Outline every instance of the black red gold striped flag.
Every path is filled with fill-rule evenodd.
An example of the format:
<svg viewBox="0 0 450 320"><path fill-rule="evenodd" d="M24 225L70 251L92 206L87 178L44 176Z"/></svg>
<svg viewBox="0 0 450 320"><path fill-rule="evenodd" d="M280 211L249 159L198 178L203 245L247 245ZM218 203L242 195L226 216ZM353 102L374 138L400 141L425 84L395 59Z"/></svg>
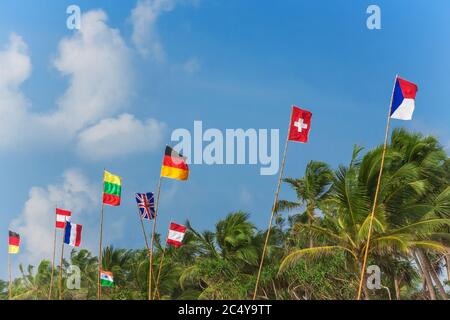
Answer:
<svg viewBox="0 0 450 320"><path fill-rule="evenodd" d="M189 169L185 159L182 155L178 153L171 147L167 145L166 149L161 170L161 176L164 177L179 180L188 180L189 174Z"/></svg>
<svg viewBox="0 0 450 320"><path fill-rule="evenodd" d="M10 254L15 254L19 253L20 241L20 235L12 231L9 231L9 240L8 245L9 243L8 252Z"/></svg>

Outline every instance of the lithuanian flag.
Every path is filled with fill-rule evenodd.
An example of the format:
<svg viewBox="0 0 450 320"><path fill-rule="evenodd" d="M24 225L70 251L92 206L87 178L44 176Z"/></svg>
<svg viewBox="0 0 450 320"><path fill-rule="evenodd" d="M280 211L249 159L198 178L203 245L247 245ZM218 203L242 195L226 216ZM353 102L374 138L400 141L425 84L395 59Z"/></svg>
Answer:
<svg viewBox="0 0 450 320"><path fill-rule="evenodd" d="M164 177L179 180L187 180L189 176L189 169L185 158L174 150L170 146L166 146L165 155L163 161L161 172L161 176Z"/></svg>
<svg viewBox="0 0 450 320"><path fill-rule="evenodd" d="M118 206L120 205L121 197L121 177L112 174L107 171L104 171L104 182L103 199L103 203L112 206Z"/></svg>
<svg viewBox="0 0 450 320"><path fill-rule="evenodd" d="M20 239L20 235L14 232L10 231L9 232L9 242L8 253L11 254L15 254L19 253Z"/></svg>

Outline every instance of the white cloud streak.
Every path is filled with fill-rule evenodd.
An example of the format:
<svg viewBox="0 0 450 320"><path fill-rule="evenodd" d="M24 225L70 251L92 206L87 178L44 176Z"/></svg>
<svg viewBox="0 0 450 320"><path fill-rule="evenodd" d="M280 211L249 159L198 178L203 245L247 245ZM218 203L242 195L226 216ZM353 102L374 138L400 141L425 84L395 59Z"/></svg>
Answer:
<svg viewBox="0 0 450 320"><path fill-rule="evenodd" d="M137 120L133 115L127 114L123 114L116 118L103 119L97 124L83 131L80 135L77 147L78 153L87 155L95 160L100 160L127 154L127 155L144 151L153 151L161 145L166 126L153 119L149 119L144 122Z"/></svg>
<svg viewBox="0 0 450 320"><path fill-rule="evenodd" d="M58 184L51 184L46 187L32 187L29 193L29 197L25 204L21 213L17 219L12 222L12 229L17 231L21 236L23 242L21 251L25 251L26 263L35 264L42 259L51 259L53 252L53 240L55 220L55 206L71 210L74 222L84 224L83 234L83 238L96 237L96 230L90 229L88 224L83 223L86 219L86 214L99 200L100 189L94 186L79 170L71 169L64 172L62 182Z"/></svg>
<svg viewBox="0 0 450 320"><path fill-rule="evenodd" d="M157 138L154 143L159 143L163 132L157 130L165 126L152 119L142 121L126 114L120 116L115 119L111 119L126 108L133 93L131 52L117 29L110 28L107 23L107 16L101 9L82 14L82 28L60 42L58 48L58 54L53 62L55 67L61 74L69 77L69 85L66 91L58 100L55 109L44 114L31 112L30 104L19 88L30 76L32 67L27 45L21 37L12 34L7 45L0 53L0 111L2 115L0 119L0 149L28 146L40 147L71 144L75 141L78 149L84 151L80 155L89 159L101 159L105 156L121 156L139 151L132 147L136 134L131 132L133 127L141 134L154 134ZM106 150L99 145L102 139L99 132L101 129L105 130L103 137L120 137L121 145L128 147ZM153 143L146 148L138 149L144 151L152 150Z"/></svg>
<svg viewBox="0 0 450 320"><path fill-rule="evenodd" d="M171 11L175 8L176 2L175 0L139 0L136 6L132 11L131 16L131 21L133 26L132 41L139 53L144 57L149 57L160 64L166 61L166 55L162 44L160 41L156 28L156 24L159 17L162 13Z"/></svg>

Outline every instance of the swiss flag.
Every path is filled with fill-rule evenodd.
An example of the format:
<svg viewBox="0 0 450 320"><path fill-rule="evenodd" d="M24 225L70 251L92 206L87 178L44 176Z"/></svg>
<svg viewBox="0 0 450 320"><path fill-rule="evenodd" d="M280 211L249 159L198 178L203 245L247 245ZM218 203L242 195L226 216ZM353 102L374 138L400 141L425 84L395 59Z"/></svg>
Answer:
<svg viewBox="0 0 450 320"><path fill-rule="evenodd" d="M288 136L289 141L301 142L302 143L307 143L311 124L312 113L306 110L303 110L293 105L292 110L292 114L289 133L289 138Z"/></svg>

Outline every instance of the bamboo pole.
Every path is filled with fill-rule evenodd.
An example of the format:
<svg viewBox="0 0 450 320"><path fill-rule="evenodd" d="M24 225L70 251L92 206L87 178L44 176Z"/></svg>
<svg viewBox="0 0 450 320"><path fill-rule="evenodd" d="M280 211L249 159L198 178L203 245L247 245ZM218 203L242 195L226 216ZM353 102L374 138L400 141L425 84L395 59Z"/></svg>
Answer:
<svg viewBox="0 0 450 320"><path fill-rule="evenodd" d="M104 181L102 184L102 203L100 217L100 229L99 244L98 265L98 283L97 281L98 289L97 296L98 300L102 300L102 292L100 282L101 273L102 265L102 233L103 229L104 209L103 195ZM103 182L104 180L104 174L103 176ZM105 171L104 169L104 173L105 175Z"/></svg>
<svg viewBox="0 0 450 320"><path fill-rule="evenodd" d="M357 300L361 300L362 289L365 277L365 272L370 244L371 236L372 234L373 222L377 205L378 198L382 175L384 166L385 156L386 155L388 142L390 125L392 106L395 87L397 81L398 75L396 75L392 92L387 120L384 143L379 173L373 202L372 210L370 216L370 220L367 241L365 247L363 262L360 275L360 280L357 298Z"/></svg>
<svg viewBox="0 0 450 320"><path fill-rule="evenodd" d="M155 215L153 223L152 234L150 252L149 280L148 291L149 298L151 301L152 295L152 279L151 275L153 274L153 254L154 242L156 227L157 219L159 208L159 204L160 192L162 181L162 177L160 174L157 191L157 196L155 204Z"/></svg>
<svg viewBox="0 0 450 320"><path fill-rule="evenodd" d="M147 253L149 260L149 265L150 263L150 250L147 235L145 231L145 229L143 219L139 210L139 207L138 209L138 215L140 219L142 231L144 236L144 238L146 245ZM153 272L152 277L154 282L155 281L155 277ZM156 292L158 296L159 296L159 292ZM150 296L149 299L150 301Z"/></svg>
<svg viewBox="0 0 450 320"><path fill-rule="evenodd" d="M54 272L55 267L56 249L56 239L57 235L56 220L56 213L55 216L55 221L54 238L53 245L54 249L53 252L52 265L52 269L51 274L49 291L48 300L51 300L52 290L53 286Z"/></svg>
<svg viewBox="0 0 450 320"><path fill-rule="evenodd" d="M9 281L8 296L8 300L12 300L12 278L11 261L11 255L8 251L8 265Z"/></svg>
<svg viewBox="0 0 450 320"><path fill-rule="evenodd" d="M272 224L279 195L283 174L288 147L289 138L290 134L290 127L292 116L292 110L291 114L288 133L286 139L280 171L278 182L276 190L275 197L270 218L267 232L264 245L261 259L258 272L254 291L253 296L253 300L255 300L257 293L261 274L268 243L270 235Z"/></svg>
<svg viewBox="0 0 450 320"><path fill-rule="evenodd" d="M62 237L62 243L60 261L59 281L58 279L59 286L59 300L62 300L62 280L63 264L64 248L64 244L66 229L66 221L65 225L64 230Z"/></svg>
<svg viewBox="0 0 450 320"><path fill-rule="evenodd" d="M157 276L155 288L157 294L158 293L159 295L159 282L161 274L161 271L163 266L163 262L164 260L167 247L168 234L167 234L165 243L161 258L159 267L158 272L158 276Z"/></svg>
<svg viewBox="0 0 450 320"><path fill-rule="evenodd" d="M104 208L104 204L102 203L101 215L100 220L100 235L99 246L98 265L98 300L101 300L102 298L102 291L100 283L101 272L102 268L102 232L103 228Z"/></svg>

